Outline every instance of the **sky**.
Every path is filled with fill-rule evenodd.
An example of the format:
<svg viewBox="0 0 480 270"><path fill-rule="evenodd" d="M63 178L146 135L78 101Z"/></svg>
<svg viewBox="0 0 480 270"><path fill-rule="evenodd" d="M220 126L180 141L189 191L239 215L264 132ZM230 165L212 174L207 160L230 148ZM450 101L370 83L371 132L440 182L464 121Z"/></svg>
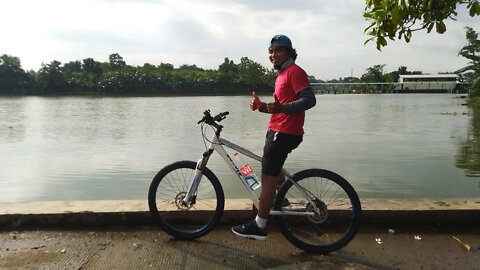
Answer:
<svg viewBox="0 0 480 270"><path fill-rule="evenodd" d="M457 21L448 21L446 34L415 32L409 44L403 40L391 41L380 53L373 42L363 45L367 37L363 32L368 23L362 16L365 0L314 1L232 0L76 0L7 0L0 3L0 55L4 54L19 57L24 70L38 70L43 63L47 64L55 60L63 63L91 58L101 62L108 62L108 55L115 53L121 55L128 65L141 66L145 63L153 64L170 63L176 67L186 64L208 69L217 69L226 57L238 64L241 57L247 57L270 69L267 52L268 43L275 34L284 34L290 37L298 53L297 63L317 79L328 80L351 76L360 77L368 68L378 64L385 64L384 72L396 71L400 66L406 66L410 71L417 70L432 74L455 71L467 65L468 60L458 55L459 50L466 45L464 26L470 26L480 33L480 17L470 18L464 6L460 7Z"/></svg>

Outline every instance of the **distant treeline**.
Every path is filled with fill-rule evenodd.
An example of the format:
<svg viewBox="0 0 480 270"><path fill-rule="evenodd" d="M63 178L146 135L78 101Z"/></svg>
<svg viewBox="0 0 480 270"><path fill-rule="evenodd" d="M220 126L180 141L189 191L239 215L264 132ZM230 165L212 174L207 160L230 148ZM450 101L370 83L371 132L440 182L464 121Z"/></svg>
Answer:
<svg viewBox="0 0 480 270"><path fill-rule="evenodd" d="M120 55L116 53L109 55L109 62L99 62L91 58L63 63L56 61L42 65L38 71L26 71L22 68L20 58L4 54L0 56L0 95L131 95L135 96L144 95L209 95L250 94L252 90L271 93L277 73L272 67L268 69L246 57L242 57L238 64L228 58L216 69L205 69L192 65L183 65L176 68L172 64L162 63L155 65L147 63L142 66L129 66ZM359 83L398 82L399 75L416 74L422 74L422 71L408 71L406 66L400 66L397 70L390 72L384 72L385 64L369 67L361 77L347 77L326 81L336 83ZM310 82L326 82L317 79L313 76L309 76Z"/></svg>
<svg viewBox="0 0 480 270"><path fill-rule="evenodd" d="M216 94L249 93L253 90L260 91L272 91L276 75L274 69L268 69L246 57L241 58L240 63L236 64L232 60L225 58L223 63L216 69L206 69L200 68L195 65L185 65L175 68L172 64L162 63L158 65L146 64L136 67L128 65L118 53L109 55L109 62L99 62L91 58L80 61L73 61L63 64L57 60L47 64L43 64L38 71L26 71L22 69L20 58L3 54L0 58L0 95L82 95L86 94L97 95L137 95L190 94Z"/></svg>

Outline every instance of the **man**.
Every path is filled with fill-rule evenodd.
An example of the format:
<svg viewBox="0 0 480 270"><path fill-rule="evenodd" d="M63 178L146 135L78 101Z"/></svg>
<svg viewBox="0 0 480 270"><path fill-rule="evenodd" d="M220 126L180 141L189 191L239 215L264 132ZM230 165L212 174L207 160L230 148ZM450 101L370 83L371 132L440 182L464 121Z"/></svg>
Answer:
<svg viewBox="0 0 480 270"><path fill-rule="evenodd" d="M266 240L267 236L266 226L270 210L273 204L277 187L281 185L285 179L281 170L289 153L301 143L303 138L303 128L305 116L305 111L316 105L316 99L305 71L295 63L297 56L296 50L292 46L291 40L286 35L275 35L271 40L268 48L269 58L274 67L278 72L273 97L274 101L268 103L262 102L258 96L253 91L250 107L253 111L257 110L264 113L272 114L268 126L262 161L262 187L258 212L254 220L241 225L234 226L231 231L240 236L260 240Z"/></svg>

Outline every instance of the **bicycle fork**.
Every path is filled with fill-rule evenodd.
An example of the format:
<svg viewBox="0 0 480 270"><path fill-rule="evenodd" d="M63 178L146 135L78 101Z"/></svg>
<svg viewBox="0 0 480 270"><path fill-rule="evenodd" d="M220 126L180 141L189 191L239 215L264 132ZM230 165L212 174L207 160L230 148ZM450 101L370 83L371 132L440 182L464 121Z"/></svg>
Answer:
<svg viewBox="0 0 480 270"><path fill-rule="evenodd" d="M214 150L210 149L206 151L205 151L202 158L197 161L196 169L195 170L195 174L191 180L185 196L182 200L182 204L186 206L190 205L190 203L195 203L195 200L196 192L200 183L201 179L203 175L203 171L207 164L210 156L213 152L213 151Z"/></svg>

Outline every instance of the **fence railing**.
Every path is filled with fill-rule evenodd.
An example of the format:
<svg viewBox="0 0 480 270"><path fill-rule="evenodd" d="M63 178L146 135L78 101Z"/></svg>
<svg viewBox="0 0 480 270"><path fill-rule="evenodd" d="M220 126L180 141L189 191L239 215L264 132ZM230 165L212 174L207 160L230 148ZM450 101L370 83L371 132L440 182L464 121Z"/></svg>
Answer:
<svg viewBox="0 0 480 270"><path fill-rule="evenodd" d="M468 85L463 83L458 83L450 81L433 81L431 82L419 82L387 83L311 83L312 86L317 94L353 94L366 93L370 94L377 93L469 93Z"/></svg>

